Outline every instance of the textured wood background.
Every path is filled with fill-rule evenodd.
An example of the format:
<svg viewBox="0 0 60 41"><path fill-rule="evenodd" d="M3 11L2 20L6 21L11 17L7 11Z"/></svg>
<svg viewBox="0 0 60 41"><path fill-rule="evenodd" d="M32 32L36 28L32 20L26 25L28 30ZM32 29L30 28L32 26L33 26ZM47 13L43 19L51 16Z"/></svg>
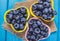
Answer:
<svg viewBox="0 0 60 41"><path fill-rule="evenodd" d="M26 0L0 0L0 41L25 41L23 39L19 38L15 35L10 32L6 31L2 25L4 21L3 16L4 18L4 13L7 11L5 10L12 9L15 3L18 2L22 2ZM58 30L56 32L52 33L48 39L42 40L43 41L59 41L60 35L58 34L60 34L59 30L60 32L59 24L60 22L58 22L60 19L59 20L60 15L59 17L60 14L58 12L58 0L54 0L55 4L54 3L55 7L55 8L57 12L57 14L54 21L56 24Z"/></svg>

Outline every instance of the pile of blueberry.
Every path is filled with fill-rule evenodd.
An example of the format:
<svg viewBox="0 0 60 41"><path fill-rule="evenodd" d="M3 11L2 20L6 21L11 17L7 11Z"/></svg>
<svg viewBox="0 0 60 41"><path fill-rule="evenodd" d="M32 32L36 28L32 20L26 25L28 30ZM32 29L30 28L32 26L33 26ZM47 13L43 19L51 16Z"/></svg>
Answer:
<svg viewBox="0 0 60 41"><path fill-rule="evenodd" d="M33 4L32 6L32 10L35 15L38 16L42 17L44 20L50 20L56 15L56 11L54 10L53 10L50 0L39 0L38 3Z"/></svg>
<svg viewBox="0 0 60 41"><path fill-rule="evenodd" d="M27 13L28 13L26 8L24 7L20 7L22 8L18 8L17 10L12 10L9 12L8 13L7 15L6 13L6 21L10 24L12 24L15 30L19 31L20 30L24 30L24 27L26 23L27 19L26 19L28 15Z"/></svg>
<svg viewBox="0 0 60 41"><path fill-rule="evenodd" d="M48 27L43 24L41 20L37 19L31 19L28 23L29 27L26 37L28 41L37 41L44 38L48 37L49 33L48 34L49 30Z"/></svg>

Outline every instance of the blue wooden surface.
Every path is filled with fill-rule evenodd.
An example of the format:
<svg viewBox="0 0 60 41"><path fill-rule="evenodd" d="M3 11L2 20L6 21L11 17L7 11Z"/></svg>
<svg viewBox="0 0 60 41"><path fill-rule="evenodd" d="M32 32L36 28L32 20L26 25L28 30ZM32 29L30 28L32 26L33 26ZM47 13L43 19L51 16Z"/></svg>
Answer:
<svg viewBox="0 0 60 41"><path fill-rule="evenodd" d="M12 9L16 1L17 2L23 2L25 0L0 0L0 41L23 41L23 39L19 38L15 35L10 32L6 31L3 27L2 25L4 21L4 19L3 19L5 11L9 9ZM44 40L40 40L43 41L59 41L60 39L60 34L59 36L60 32L60 30L59 26L60 28L59 24L60 22L58 22L60 19L59 20L60 16L58 15L60 15L58 11L58 0L54 0L55 4L53 5L55 5L55 9L57 12L57 14L54 21L56 24L58 30L56 32L52 33L51 34L49 38ZM60 11L60 10L59 9L59 11Z"/></svg>

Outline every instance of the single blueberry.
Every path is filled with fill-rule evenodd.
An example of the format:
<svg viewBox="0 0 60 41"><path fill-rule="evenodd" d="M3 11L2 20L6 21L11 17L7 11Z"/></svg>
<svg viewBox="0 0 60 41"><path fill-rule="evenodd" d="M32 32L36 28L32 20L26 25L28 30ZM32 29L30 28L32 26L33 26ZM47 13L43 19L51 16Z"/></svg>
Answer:
<svg viewBox="0 0 60 41"><path fill-rule="evenodd" d="M37 11L36 14L38 16L42 13L39 11Z"/></svg>
<svg viewBox="0 0 60 41"><path fill-rule="evenodd" d="M12 19L13 18L13 14L7 14L7 18Z"/></svg>
<svg viewBox="0 0 60 41"><path fill-rule="evenodd" d="M20 29L23 30L24 29L24 25L22 24L20 24Z"/></svg>
<svg viewBox="0 0 60 41"><path fill-rule="evenodd" d="M53 15L49 15L47 18L49 19L47 20L51 20L52 16Z"/></svg>
<svg viewBox="0 0 60 41"><path fill-rule="evenodd" d="M50 7L51 4L47 2L45 2L43 3L44 7Z"/></svg>
<svg viewBox="0 0 60 41"><path fill-rule="evenodd" d="M50 3L50 0L46 0L46 1Z"/></svg>
<svg viewBox="0 0 60 41"><path fill-rule="evenodd" d="M13 11L15 10L11 10L10 13L11 14L15 13Z"/></svg>
<svg viewBox="0 0 60 41"><path fill-rule="evenodd" d="M23 14L19 13L20 18L24 17L23 16Z"/></svg>
<svg viewBox="0 0 60 41"><path fill-rule="evenodd" d="M43 31L41 31L41 35L45 36L43 35L47 34Z"/></svg>
<svg viewBox="0 0 60 41"><path fill-rule="evenodd" d="M16 17L16 19L17 21L20 17L18 14Z"/></svg>
<svg viewBox="0 0 60 41"><path fill-rule="evenodd" d="M40 29L39 28L35 28L34 32L36 33L40 33Z"/></svg>
<svg viewBox="0 0 60 41"><path fill-rule="evenodd" d="M45 19L47 19L47 15L43 14L42 17Z"/></svg>
<svg viewBox="0 0 60 41"><path fill-rule="evenodd" d="M37 24L33 24L33 28L34 28L39 26Z"/></svg>
<svg viewBox="0 0 60 41"><path fill-rule="evenodd" d="M26 13L26 8L22 7L23 8L20 8L21 13L24 13L22 14Z"/></svg>
<svg viewBox="0 0 60 41"><path fill-rule="evenodd" d="M43 5L42 4L38 4L37 7L39 10L43 9Z"/></svg>
<svg viewBox="0 0 60 41"><path fill-rule="evenodd" d="M24 18L21 18L21 22L26 22L26 18L22 17Z"/></svg>
<svg viewBox="0 0 60 41"><path fill-rule="evenodd" d="M15 13L12 14L16 14L20 13L16 10L12 11Z"/></svg>
<svg viewBox="0 0 60 41"><path fill-rule="evenodd" d="M29 31L32 32L33 30L33 28L29 28Z"/></svg>
<svg viewBox="0 0 60 41"><path fill-rule="evenodd" d="M48 13L49 10L47 9L49 8L45 8L43 11L43 13Z"/></svg>
<svg viewBox="0 0 60 41"><path fill-rule="evenodd" d="M39 0L45 2L47 1L45 0Z"/></svg>
<svg viewBox="0 0 60 41"><path fill-rule="evenodd" d="M45 32L48 32L48 28L46 26Z"/></svg>
<svg viewBox="0 0 60 41"><path fill-rule="evenodd" d="M16 22L19 23L21 23L19 18Z"/></svg>
<svg viewBox="0 0 60 41"><path fill-rule="evenodd" d="M55 10L53 10L52 14L53 12L53 15L56 15L57 14Z"/></svg>
<svg viewBox="0 0 60 41"><path fill-rule="evenodd" d="M30 39L32 37L29 35L27 35L27 39Z"/></svg>
<svg viewBox="0 0 60 41"><path fill-rule="evenodd" d="M37 12L37 10L35 10L32 12L36 14Z"/></svg>
<svg viewBox="0 0 60 41"><path fill-rule="evenodd" d="M51 7L48 9L49 13L52 13L52 8Z"/></svg>
<svg viewBox="0 0 60 41"><path fill-rule="evenodd" d="M43 1L38 0L38 3L43 4Z"/></svg>
<svg viewBox="0 0 60 41"><path fill-rule="evenodd" d="M14 24L14 28L18 30L19 29L19 25L20 24L16 23Z"/></svg>
<svg viewBox="0 0 60 41"><path fill-rule="evenodd" d="M47 26L43 25L39 28L44 31L46 28L46 27Z"/></svg>
<svg viewBox="0 0 60 41"><path fill-rule="evenodd" d="M11 19L8 18L6 19L8 23L11 23Z"/></svg>
<svg viewBox="0 0 60 41"><path fill-rule="evenodd" d="M14 18L12 21L12 23L13 25L16 21Z"/></svg>
<svg viewBox="0 0 60 41"><path fill-rule="evenodd" d="M34 23L33 19L28 22L31 26L33 23Z"/></svg>
<svg viewBox="0 0 60 41"><path fill-rule="evenodd" d="M33 5L32 6L32 10L36 10L37 9L37 5L35 4Z"/></svg>
<svg viewBox="0 0 60 41"><path fill-rule="evenodd" d="M48 32L46 33L45 33L44 37L47 37L48 36Z"/></svg>
<svg viewBox="0 0 60 41"><path fill-rule="evenodd" d="M41 22L39 21L36 22L38 23L36 24L41 25Z"/></svg>
<svg viewBox="0 0 60 41"><path fill-rule="evenodd" d="M33 35L32 34L31 39L35 39L35 36Z"/></svg>
<svg viewBox="0 0 60 41"><path fill-rule="evenodd" d="M26 14L24 16L26 19L28 15Z"/></svg>
<svg viewBox="0 0 60 41"><path fill-rule="evenodd" d="M30 21L28 22L30 26L31 25L34 24Z"/></svg>

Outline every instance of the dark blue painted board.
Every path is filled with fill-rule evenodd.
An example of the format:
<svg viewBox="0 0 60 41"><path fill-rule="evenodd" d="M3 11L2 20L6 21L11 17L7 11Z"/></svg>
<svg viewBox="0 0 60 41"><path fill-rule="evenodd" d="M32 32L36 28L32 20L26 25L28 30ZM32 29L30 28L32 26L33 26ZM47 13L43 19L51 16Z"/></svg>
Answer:
<svg viewBox="0 0 60 41"><path fill-rule="evenodd" d="M0 41L23 41L23 39L19 38L14 34L10 32L4 30L2 26L2 25L4 21L3 16L5 11L9 9L12 9L14 5L16 2L21 2L25 0L0 0ZM59 24L60 22L58 22L60 19L57 18L60 18L59 14L60 15L58 12L58 0L54 0L55 5L54 3L55 7L54 5L56 12L57 10L57 14L54 21L56 25L58 30L55 32L50 34L52 35L48 36L50 37L44 40L40 40L43 41L59 41L60 37L59 33L60 35L60 30L59 26L60 28Z"/></svg>

